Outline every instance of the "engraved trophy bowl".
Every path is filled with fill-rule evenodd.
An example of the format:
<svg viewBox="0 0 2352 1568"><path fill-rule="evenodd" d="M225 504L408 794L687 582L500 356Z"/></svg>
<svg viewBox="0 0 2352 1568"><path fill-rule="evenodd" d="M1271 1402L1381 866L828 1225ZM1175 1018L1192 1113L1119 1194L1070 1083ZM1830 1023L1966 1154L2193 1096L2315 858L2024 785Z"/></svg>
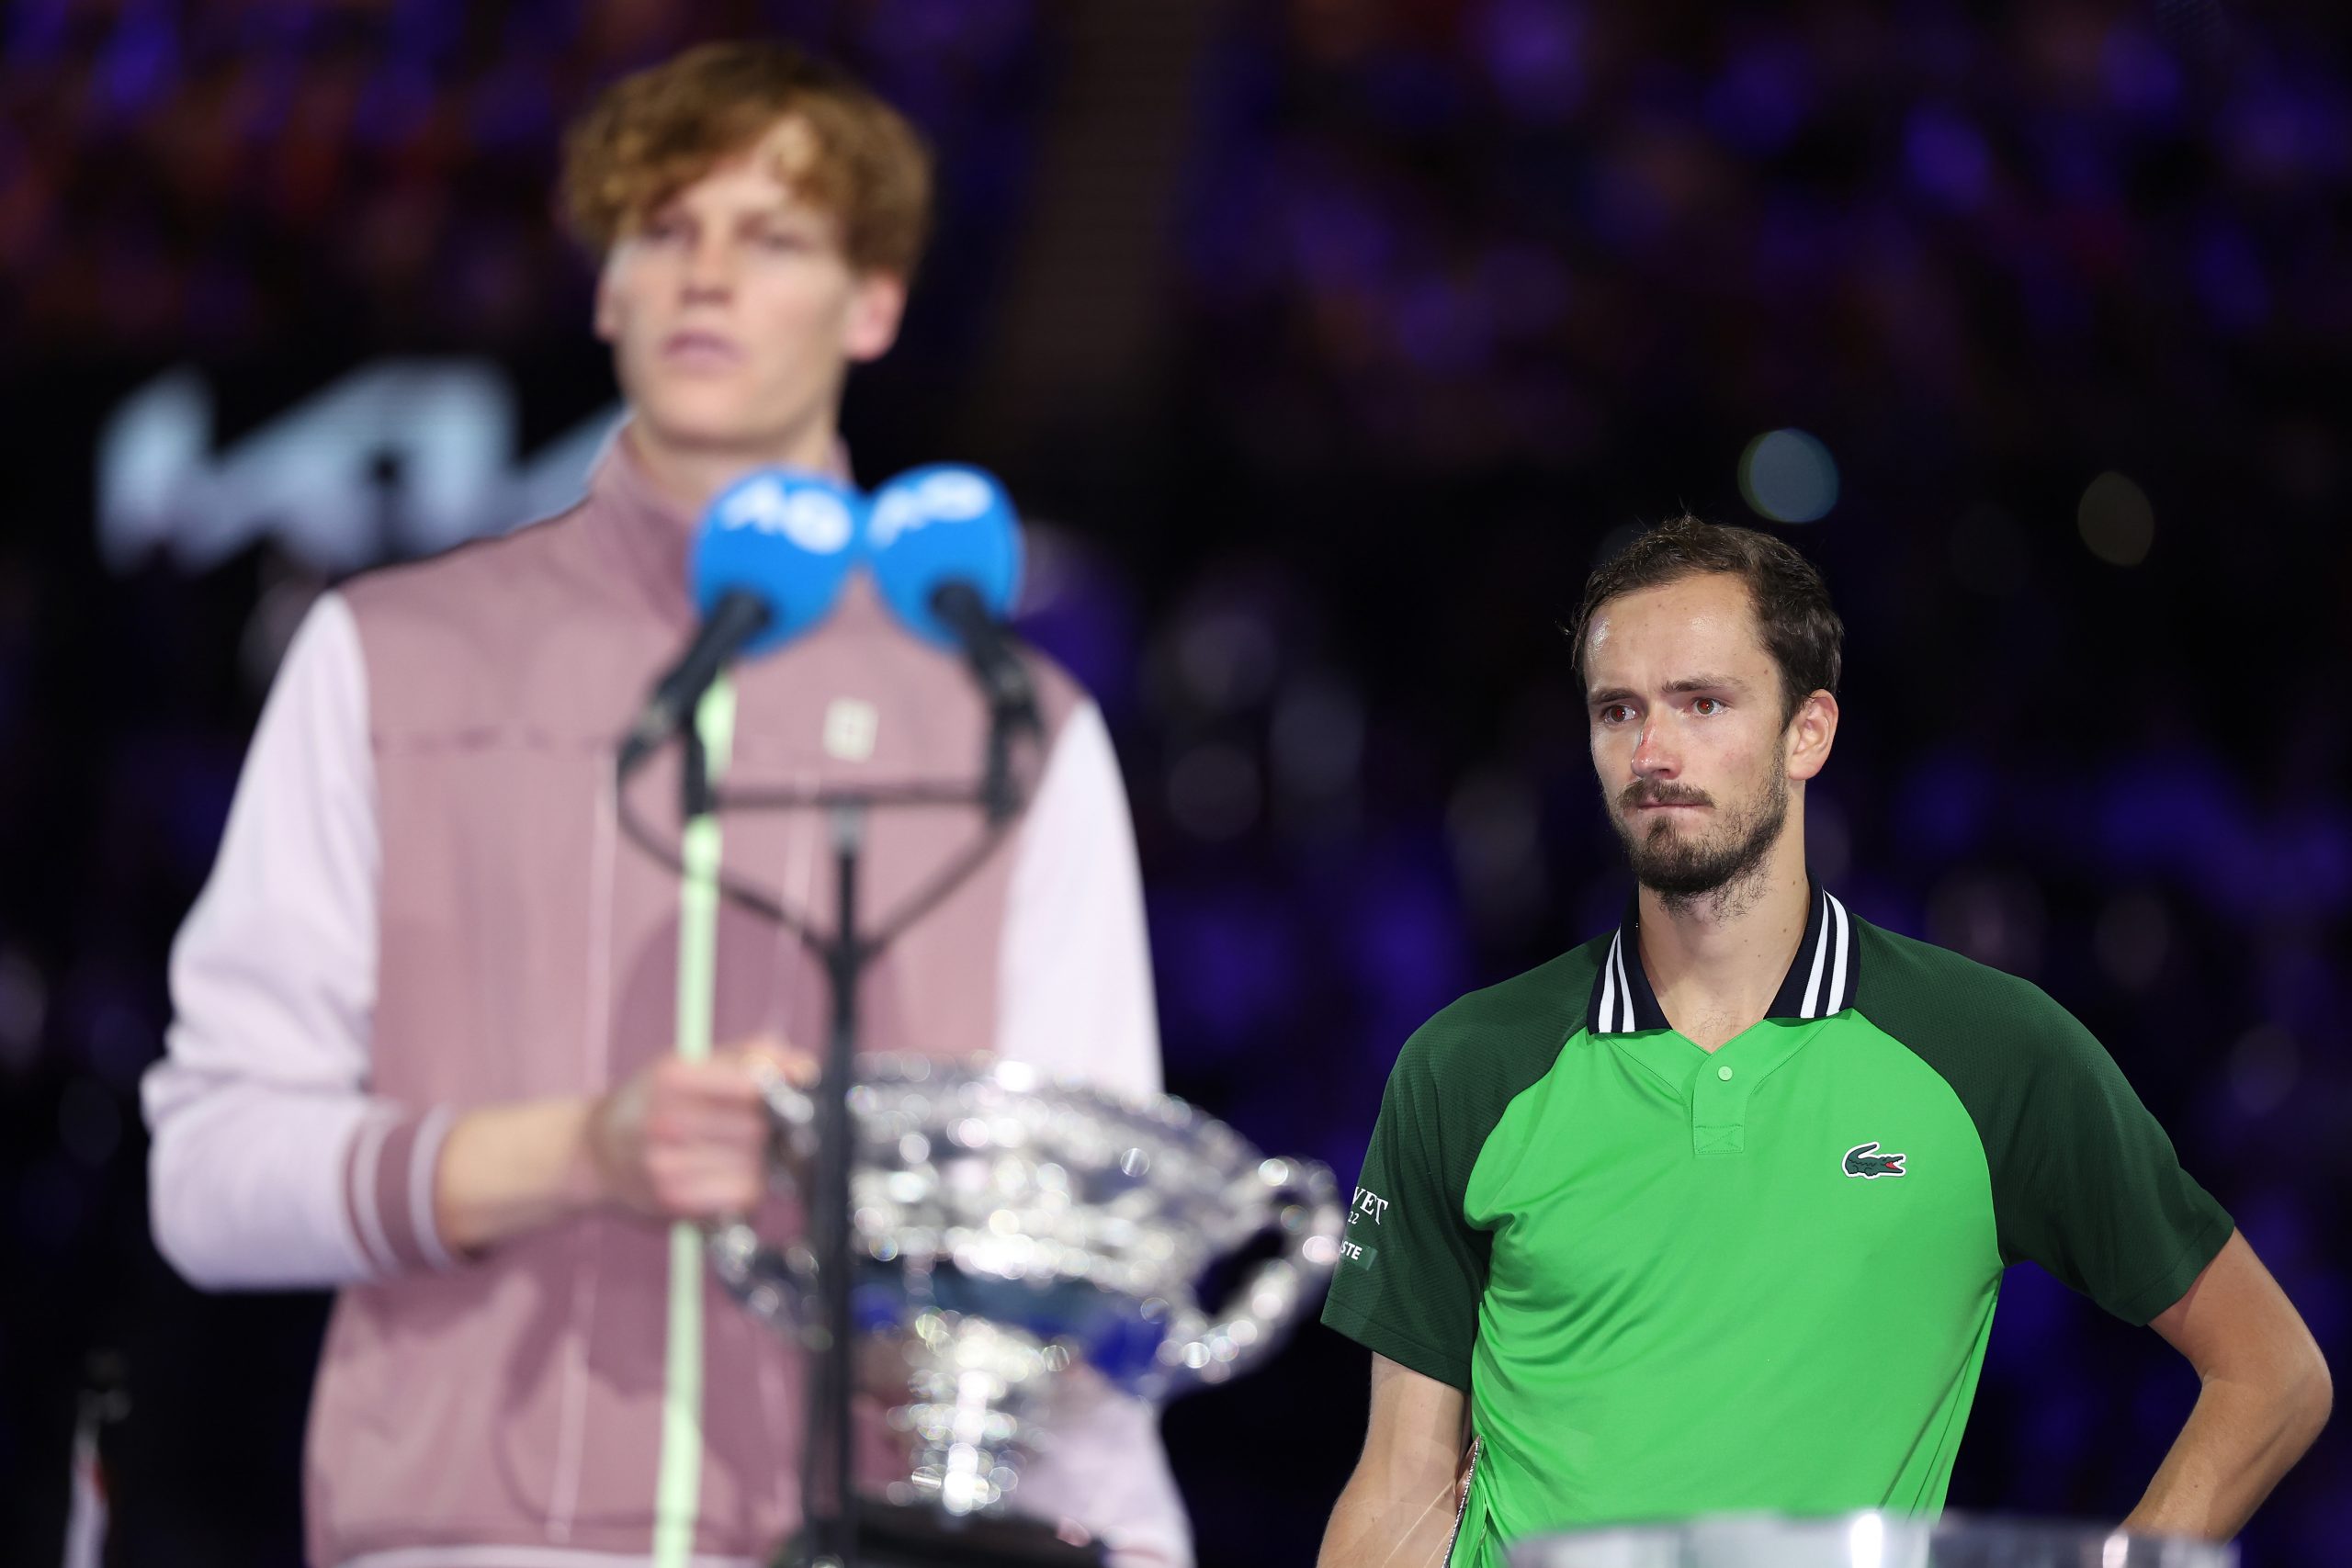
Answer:
<svg viewBox="0 0 2352 1568"><path fill-rule="evenodd" d="M888 1498L963 1517L1007 1513L1026 1460L1051 1447L1054 1396L1064 1377L1084 1365L1121 1389L1156 1400L1232 1377L1269 1354L1319 1292L1339 1258L1343 1213L1330 1170L1316 1161L1266 1157L1227 1125L1170 1096L1136 1102L1011 1062L864 1055L848 1099L856 1137L851 1180L854 1325L864 1382L878 1359L904 1374L906 1399L888 1413L911 1454L908 1475L889 1484ZM804 1244L779 1249L741 1220L714 1228L708 1252L719 1279L746 1308L784 1333L799 1336L815 1318L816 1260ZM815 1151L815 1101L776 1075L763 1084L775 1135L771 1165L779 1188L803 1190ZM1195 1296L1212 1268L1253 1247L1266 1251L1210 1313Z"/></svg>

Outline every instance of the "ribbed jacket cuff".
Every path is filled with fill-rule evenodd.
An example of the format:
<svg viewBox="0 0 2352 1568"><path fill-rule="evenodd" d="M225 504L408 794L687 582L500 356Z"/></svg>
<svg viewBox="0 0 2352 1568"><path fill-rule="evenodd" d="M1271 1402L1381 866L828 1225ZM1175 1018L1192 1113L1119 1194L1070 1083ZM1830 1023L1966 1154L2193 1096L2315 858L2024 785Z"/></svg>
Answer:
<svg viewBox="0 0 2352 1568"><path fill-rule="evenodd" d="M345 1158L344 1192L346 1213L372 1274L379 1277L424 1269L447 1270L456 1264L435 1230L433 1203L435 1175L442 1145L454 1117L447 1106L418 1111L395 1111L368 1119L357 1130Z"/></svg>

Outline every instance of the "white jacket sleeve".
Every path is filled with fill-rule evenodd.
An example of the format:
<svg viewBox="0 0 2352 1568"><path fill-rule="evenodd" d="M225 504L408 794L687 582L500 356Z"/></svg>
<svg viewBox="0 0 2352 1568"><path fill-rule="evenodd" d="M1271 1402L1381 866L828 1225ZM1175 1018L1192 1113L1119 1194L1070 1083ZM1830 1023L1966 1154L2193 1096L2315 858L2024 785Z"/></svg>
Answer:
<svg viewBox="0 0 2352 1568"><path fill-rule="evenodd" d="M1162 1077L1152 972L1136 845L1123 781L1100 708L1087 700L1062 725L1032 804L1012 874L1000 962L997 1040L999 1055L1133 1097L1159 1093Z"/></svg>
<svg viewBox="0 0 2352 1568"><path fill-rule="evenodd" d="M159 1248L189 1280L208 1288L330 1287L413 1266L448 1266L432 1225L430 1179L447 1114L413 1115L368 1095L369 1033L377 972L377 892L379 861L364 660L350 607L332 592L315 605L295 636L246 757L214 870L173 946L170 980L175 1011L164 1058L149 1071L141 1089L151 1134L151 1218Z"/></svg>
<svg viewBox="0 0 2352 1568"><path fill-rule="evenodd" d="M1157 1094L1163 1084L1146 915L1131 818L1115 755L1099 707L1088 700L1064 722L1033 800L1012 875L1000 961L998 1055L1132 1097ZM1158 1435L1158 1413L1149 1404L1090 1376L1066 1380L1057 1395L1055 1449L1036 1460L1021 1490L1026 1506L1083 1520L1105 1540L1116 1568L1183 1568L1193 1561L1190 1525Z"/></svg>

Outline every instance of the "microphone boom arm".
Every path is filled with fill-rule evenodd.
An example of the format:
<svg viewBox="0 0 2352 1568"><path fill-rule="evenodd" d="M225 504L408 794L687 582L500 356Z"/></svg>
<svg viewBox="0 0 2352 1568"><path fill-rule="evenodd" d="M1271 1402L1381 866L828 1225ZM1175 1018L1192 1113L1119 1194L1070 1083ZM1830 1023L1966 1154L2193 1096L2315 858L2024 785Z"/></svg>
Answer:
<svg viewBox="0 0 2352 1568"><path fill-rule="evenodd" d="M930 609L955 635L988 705L989 717L982 796L990 822L1002 824L1018 815L1024 806L1013 771L1012 749L1017 735L1042 736L1043 724L1033 679L1008 630L989 614L978 591L967 581L952 578L932 590Z"/></svg>

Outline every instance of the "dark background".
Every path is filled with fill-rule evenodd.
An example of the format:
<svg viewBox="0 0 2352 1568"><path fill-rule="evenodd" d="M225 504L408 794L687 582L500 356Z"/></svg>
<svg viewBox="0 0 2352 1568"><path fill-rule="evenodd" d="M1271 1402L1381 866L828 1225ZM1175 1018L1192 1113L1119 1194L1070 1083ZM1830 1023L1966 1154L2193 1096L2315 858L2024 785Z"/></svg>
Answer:
<svg viewBox="0 0 2352 1568"><path fill-rule="evenodd" d="M2344 1365L2352 1083L2339 1028L2352 855L2346 349L2352 339L2352 49L2340 4L2117 0L1724 6L1514 0L776 0L776 4L47 1L0 13L0 1559L57 1562L76 1408L102 1413L118 1562L292 1564L300 1419L323 1302L194 1293L147 1241L137 1077L161 1048L166 944L209 867L250 725L289 627L323 581L465 526L515 522L539 491L503 482L610 403L610 376L586 332L590 269L549 216L556 133L601 83L700 37L775 32L837 52L917 118L943 154L942 228L902 346L854 383L846 424L864 477L944 457L997 467L1033 515L1030 629L1100 694L1122 751L1142 843L1170 1084L1269 1147L1355 1170L1396 1046L1432 1010L1608 925L1625 887L1594 793L1560 622L1600 552L1675 510L1775 526L1823 565L1849 626L1844 728L1809 812L1815 867L1863 916L2034 978L2093 1026ZM2196 1393L2184 1362L2025 1266L2008 1278L1953 1506L2114 1518L2132 1505ZM1263 1374L1172 1407L1168 1431L1207 1566L1305 1562L1363 1434L1365 1354L1312 1326ZM455 522L425 506L406 431L451 368L476 366L514 417L511 460ZM2335 1562L2352 1536L2352 1465L2331 1432L2246 1533L2249 1564ZM260 440L302 413L344 477L293 502L256 487ZM181 485L101 479L108 433L152 457L163 430L196 431Z"/></svg>

